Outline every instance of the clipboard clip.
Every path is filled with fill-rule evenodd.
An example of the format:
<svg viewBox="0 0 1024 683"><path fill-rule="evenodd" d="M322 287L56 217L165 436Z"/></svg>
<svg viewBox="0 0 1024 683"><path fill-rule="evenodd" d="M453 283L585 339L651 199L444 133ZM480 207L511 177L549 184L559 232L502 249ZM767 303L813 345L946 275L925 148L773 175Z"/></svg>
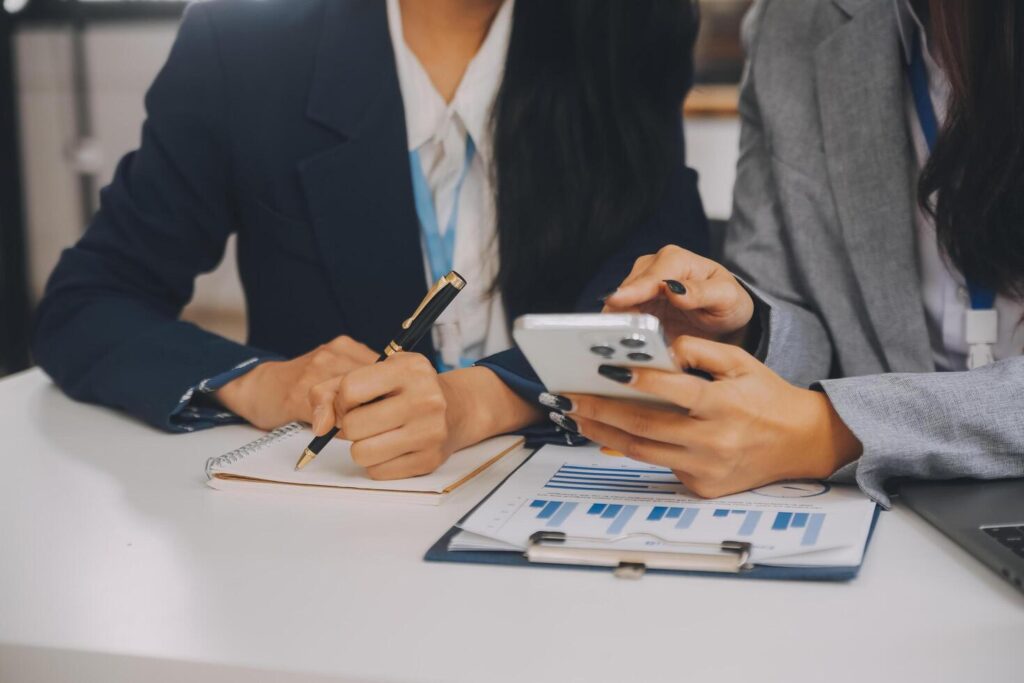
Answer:
<svg viewBox="0 0 1024 683"><path fill-rule="evenodd" d="M531 536L524 555L530 563L539 563L610 567L617 578L639 579L650 569L728 573L739 573L752 567L749 561L752 548L749 542L727 541L720 543L685 543L668 541L653 534L630 534L611 539L599 538L570 537L563 532L549 531L538 531ZM676 552L632 550L614 547L624 541L643 538L654 540L661 545L676 548ZM573 547L569 542L584 542L590 546L603 544L608 547Z"/></svg>

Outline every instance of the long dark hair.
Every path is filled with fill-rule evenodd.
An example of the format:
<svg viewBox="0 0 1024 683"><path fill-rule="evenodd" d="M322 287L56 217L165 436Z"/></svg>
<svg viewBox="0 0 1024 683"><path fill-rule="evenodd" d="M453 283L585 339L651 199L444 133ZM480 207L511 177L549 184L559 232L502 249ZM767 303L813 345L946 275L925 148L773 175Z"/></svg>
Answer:
<svg viewBox="0 0 1024 683"><path fill-rule="evenodd" d="M939 241L953 262L967 278L1008 296L1024 299L1024 6L1016 0L929 0L929 11L932 29L943 68L952 86L947 119L919 182L919 202L934 215Z"/></svg>
<svg viewBox="0 0 1024 683"><path fill-rule="evenodd" d="M681 104L692 82L692 50L698 23L695 9L689 0L517 0L505 74L493 111L497 228L501 264L496 283L510 312L570 310L592 272L623 242L631 229L653 212L673 169L682 157Z"/></svg>

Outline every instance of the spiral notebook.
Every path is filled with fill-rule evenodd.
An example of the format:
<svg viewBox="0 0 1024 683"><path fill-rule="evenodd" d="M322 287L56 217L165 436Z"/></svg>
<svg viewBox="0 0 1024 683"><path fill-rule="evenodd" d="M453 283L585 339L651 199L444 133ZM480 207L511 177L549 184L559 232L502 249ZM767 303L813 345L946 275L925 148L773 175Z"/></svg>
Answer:
<svg viewBox="0 0 1024 683"><path fill-rule="evenodd" d="M387 481L377 481L369 478L362 467L353 462L349 452L350 442L336 439L325 448L316 459L300 471L295 471L294 466L298 456L314 435L309 428L297 423L292 423L268 433L237 449L208 460L206 468L208 486L222 490L253 490L298 492L307 495L317 494L342 495L380 499L402 500L424 504L440 504L452 493L474 479L490 479L483 476L497 462L518 449L523 443L522 437L513 436L496 437L455 453L433 473L415 478ZM494 486L506 472L495 472Z"/></svg>

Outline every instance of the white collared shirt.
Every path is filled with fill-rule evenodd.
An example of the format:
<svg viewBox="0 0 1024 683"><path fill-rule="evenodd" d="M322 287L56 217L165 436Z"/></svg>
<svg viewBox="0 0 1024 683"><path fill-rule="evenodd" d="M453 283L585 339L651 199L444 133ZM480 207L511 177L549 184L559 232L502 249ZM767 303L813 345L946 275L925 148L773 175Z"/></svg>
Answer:
<svg viewBox="0 0 1024 683"><path fill-rule="evenodd" d="M940 249L933 218L918 206L916 212L917 246L921 286L935 364L938 370L960 371L966 369L968 346L965 336L966 314L971 305L965 279ZM998 342L993 347L993 356L998 360L1024 354L1024 304L1000 295L994 304L999 316ZM931 97L940 126L945 119L950 86L943 72L929 51L926 37L922 43ZM915 30L925 37L925 31L909 0L895 0L900 37L907 65L912 61ZM919 168L923 168L930 154L921 126L912 94L908 89L905 106Z"/></svg>
<svg viewBox="0 0 1024 683"><path fill-rule="evenodd" d="M511 31L514 0L506 0L493 20L487 36L464 74L451 103L447 103L434 86L421 63L405 42L399 0L387 0L388 22L404 107L409 152L418 150L425 178L433 196L439 227L444 235L452 212L455 189L465 161L467 132L477 147L459 198L453 263L455 270L466 278L468 285L434 328L434 343L448 364L457 356L474 360L508 349L512 345L501 294L491 294L491 287L499 266L492 159L491 111L502 80ZM427 270L428 287L434 284L428 264ZM453 342L453 322L457 325Z"/></svg>

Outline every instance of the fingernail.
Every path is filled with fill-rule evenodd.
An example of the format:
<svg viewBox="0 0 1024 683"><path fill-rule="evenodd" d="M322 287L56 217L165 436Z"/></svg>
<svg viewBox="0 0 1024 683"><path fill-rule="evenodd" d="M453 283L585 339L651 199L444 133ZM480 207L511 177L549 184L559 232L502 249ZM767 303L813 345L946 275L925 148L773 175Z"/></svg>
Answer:
<svg viewBox="0 0 1024 683"><path fill-rule="evenodd" d="M688 292L683 284L675 280L664 280L663 282L671 292L677 295L684 295Z"/></svg>
<svg viewBox="0 0 1024 683"><path fill-rule="evenodd" d="M558 395L545 392L541 394L538 399L541 404L546 407L555 409L564 412L572 412L574 408L573 402L569 399L563 396Z"/></svg>
<svg viewBox="0 0 1024 683"><path fill-rule="evenodd" d="M549 419L559 427L568 432L575 434L579 434L579 429L575 421L559 412L551 412L549 415Z"/></svg>
<svg viewBox="0 0 1024 683"><path fill-rule="evenodd" d="M619 290L615 289L599 297L598 301L603 303L609 298L615 295Z"/></svg>
<svg viewBox="0 0 1024 683"><path fill-rule="evenodd" d="M603 364L599 366L598 371L600 375L608 379L624 384L628 384L632 382L633 378L633 374L632 369Z"/></svg>

